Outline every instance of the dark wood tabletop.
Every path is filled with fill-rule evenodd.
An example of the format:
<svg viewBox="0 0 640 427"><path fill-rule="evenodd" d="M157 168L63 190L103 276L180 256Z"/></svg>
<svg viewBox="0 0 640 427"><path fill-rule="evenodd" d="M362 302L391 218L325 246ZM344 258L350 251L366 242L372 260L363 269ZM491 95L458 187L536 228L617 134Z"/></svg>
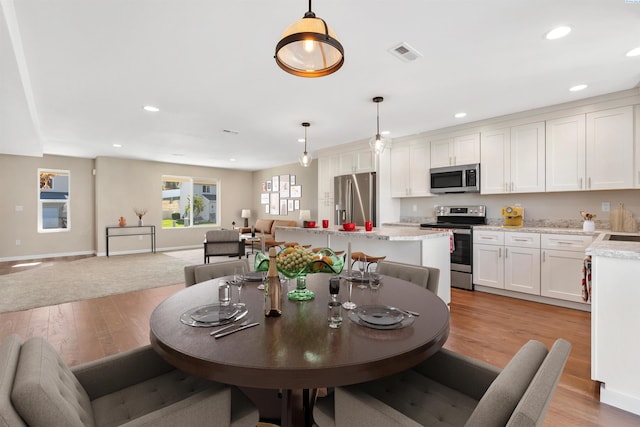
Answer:
<svg viewBox="0 0 640 427"><path fill-rule="evenodd" d="M348 311L343 309L343 323L340 329L329 329L327 319L327 306L329 299L329 274L318 273L307 276L307 287L315 292L315 299L304 302L292 302L283 297L283 312L280 318L265 318L263 311L263 291L259 290L256 282L246 282L242 292L242 299L247 305L250 319L260 322L258 326L218 339L210 336L211 328L201 328L184 325L179 319L184 312L197 306L217 302L217 278L184 289L162 302L151 315L150 324L151 345L169 363L190 374L237 386L273 389L307 389L345 385L368 381L405 370L428 358L442 347L449 335L449 312L445 303L431 292L406 281L384 276L380 290L360 289L353 285L353 301L359 305L389 305L421 313L411 326L392 330L377 330L361 326L348 319ZM342 279L340 294L341 301L347 300L347 283ZM282 288L286 291L286 280Z"/></svg>

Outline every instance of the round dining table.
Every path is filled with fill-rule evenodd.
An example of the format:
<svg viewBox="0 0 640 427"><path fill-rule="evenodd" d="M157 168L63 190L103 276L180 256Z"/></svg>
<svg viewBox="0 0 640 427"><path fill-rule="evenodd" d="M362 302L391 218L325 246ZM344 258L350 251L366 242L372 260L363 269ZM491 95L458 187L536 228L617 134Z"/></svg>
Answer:
<svg viewBox="0 0 640 427"><path fill-rule="evenodd" d="M264 317L264 292L258 288L259 282L246 282L240 295L249 313L245 318L261 324L218 339L210 335L213 328L188 326L180 321L180 317L186 312L196 307L218 302L218 283L229 278L214 279L188 287L169 297L157 306L150 317L150 338L152 346L167 362L187 373L223 383L257 389L282 390L283 396L280 425L309 425L311 408L305 400L303 409L296 404L292 396L299 396L301 391L366 382L406 370L427 359L443 346L449 334L449 311L447 305L433 293L412 283L383 275L380 289L360 288L353 282L352 299L359 307L384 305L418 313L407 326L396 329L374 329L357 323L349 317L349 310L343 309L343 322L340 328L335 329L328 327L329 273L308 274L306 281L307 287L315 293L315 299L301 302L287 300L287 290L295 288L295 280L282 282L282 315L278 317ZM349 283L342 278L339 297L342 302L348 299ZM233 299L237 301L236 290Z"/></svg>

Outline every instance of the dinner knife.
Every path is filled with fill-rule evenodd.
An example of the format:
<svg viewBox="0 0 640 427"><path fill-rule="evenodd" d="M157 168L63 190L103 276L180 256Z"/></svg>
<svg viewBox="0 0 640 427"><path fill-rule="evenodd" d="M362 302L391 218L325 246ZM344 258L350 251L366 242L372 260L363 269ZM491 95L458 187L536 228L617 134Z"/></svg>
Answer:
<svg viewBox="0 0 640 427"><path fill-rule="evenodd" d="M230 331L219 333L214 335L214 338L218 339L242 330L257 326L261 324L257 322L249 324Z"/></svg>
<svg viewBox="0 0 640 427"><path fill-rule="evenodd" d="M221 328L215 330L210 332L210 335L214 335L225 331L231 328L238 326L244 326L248 324L249 323L249 319L246 320L240 323L235 323L235 321L231 323L231 324Z"/></svg>

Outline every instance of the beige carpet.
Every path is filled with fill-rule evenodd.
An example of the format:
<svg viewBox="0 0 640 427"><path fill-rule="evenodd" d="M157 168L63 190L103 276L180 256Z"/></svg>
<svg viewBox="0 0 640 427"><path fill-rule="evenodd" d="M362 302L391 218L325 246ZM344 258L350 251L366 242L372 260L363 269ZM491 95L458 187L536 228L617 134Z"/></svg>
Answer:
<svg viewBox="0 0 640 427"><path fill-rule="evenodd" d="M183 269L186 264L201 263L202 249L190 251L177 251L172 253L140 254L123 255L107 257L92 257L69 262L57 263L39 268L0 276L0 313L58 304L139 290L184 283Z"/></svg>

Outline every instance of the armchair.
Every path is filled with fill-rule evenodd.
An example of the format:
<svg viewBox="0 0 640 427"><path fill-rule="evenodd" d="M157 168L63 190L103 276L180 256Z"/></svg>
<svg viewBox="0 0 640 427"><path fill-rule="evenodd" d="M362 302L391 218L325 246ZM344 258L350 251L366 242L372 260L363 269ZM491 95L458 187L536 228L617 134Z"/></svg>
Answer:
<svg viewBox="0 0 640 427"><path fill-rule="evenodd" d="M503 370L477 360L444 349L412 369L371 382L335 389L334 402L319 402L313 414L319 419L335 420L335 426L370 427L442 425L473 427L525 427L542 426L547 411L569 354L572 345L563 339L558 339L549 352L542 342L532 340L525 344Z"/></svg>
<svg viewBox="0 0 640 427"><path fill-rule="evenodd" d="M238 256L238 258L242 258L245 254L245 241L240 239L240 233L236 230L211 230L206 233L204 243L204 263L209 263L209 258L212 256Z"/></svg>
<svg viewBox="0 0 640 427"><path fill-rule="evenodd" d="M257 425L258 412L245 396L228 386L187 375L167 364L148 346L111 356L69 369L49 343L40 337L33 337L24 342L16 335L11 335L0 345L0 426L11 427L69 426L74 427L97 426L201 426L204 419L221 426L240 425Z"/></svg>

